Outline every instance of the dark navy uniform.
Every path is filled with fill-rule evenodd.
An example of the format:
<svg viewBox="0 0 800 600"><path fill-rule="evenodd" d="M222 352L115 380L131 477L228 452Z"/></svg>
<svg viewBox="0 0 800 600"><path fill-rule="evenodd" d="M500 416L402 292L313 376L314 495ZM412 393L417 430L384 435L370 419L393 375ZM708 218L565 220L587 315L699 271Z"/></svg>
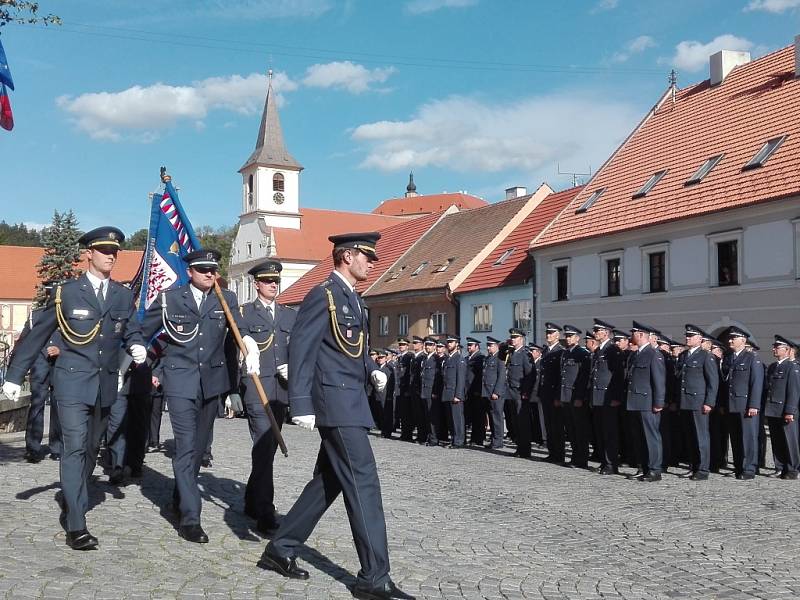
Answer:
<svg viewBox="0 0 800 600"><path fill-rule="evenodd" d="M322 440L313 477L283 520L275 536L265 549L261 564L289 576L290 572L279 565L295 557L329 506L342 494L361 567L357 575L356 588L374 588L389 585L389 562L385 521L377 468L367 433L373 425L366 392L366 382L377 367L368 355L368 320L366 310L359 296L335 270L327 280L310 291L300 306L290 343L289 370L289 399L293 418L313 415ZM336 248L355 248L372 260L376 260L374 245L380 234L330 236ZM355 260L363 260L357 253Z"/></svg>
<svg viewBox="0 0 800 600"><path fill-rule="evenodd" d="M452 434L452 447L457 448L465 447L465 431L464 410L465 386L467 371L466 362L459 351L455 350L445 356L442 375L443 385L441 400L443 410L447 419L448 427Z"/></svg>
<svg viewBox="0 0 800 600"><path fill-rule="evenodd" d="M419 351L412 353L409 361L408 374L408 394L409 394L413 418L417 428L417 442L421 444L430 441L430 426L431 422L429 413L431 405L430 396L426 399L422 396L422 373L427 355L425 351ZM417 342L423 339L415 335L414 340ZM406 439L410 439L407 434Z"/></svg>
<svg viewBox="0 0 800 600"><path fill-rule="evenodd" d="M80 538L89 543L85 547L93 547L98 541L87 540L85 515L88 509L88 483L95 466L99 441L105 430L110 408L116 399L121 343L133 304L131 290L109 279L101 280L86 273L77 278L56 286L53 295L53 301L49 303L24 339L16 347L5 379L18 385L58 327L62 338L62 347L52 372L52 384L62 431L63 443L60 470L63 499L62 507L66 509L64 525L68 533L67 543ZM81 244L93 249L109 246L117 250L124 237L117 228L100 228L89 232L81 238Z"/></svg>
<svg viewBox="0 0 800 600"><path fill-rule="evenodd" d="M506 397L512 404L514 411L514 428L516 439L517 449L515 456L526 458L531 457L531 445L532 431L531 414L529 401L535 384L535 372L528 352L524 345L519 348L515 349L508 355L506 363L507 375L507 382Z"/></svg>
<svg viewBox="0 0 800 600"><path fill-rule="evenodd" d="M591 364L591 357L589 352L584 348L576 344L565 349L561 354L560 401L570 438L572 450L571 465L581 468L588 468L589 444L589 424L588 407L586 402ZM564 455L562 435L560 442L562 446L557 449L557 455ZM564 331L566 335L570 335L570 330L565 326Z"/></svg>
<svg viewBox="0 0 800 600"><path fill-rule="evenodd" d="M758 461L758 435L759 419L757 415L752 417L747 415L749 409L760 410L764 376L763 364L757 354L742 349L738 355L731 353L726 357L723 373L727 383L728 395L726 401L726 410L733 456L735 474L740 478L750 479L754 476Z"/></svg>
<svg viewBox="0 0 800 600"><path fill-rule="evenodd" d="M624 357L621 350L614 344L613 340L608 339L594 351L591 363L590 388L593 419L595 426L601 473L615 472L618 467L619 451L619 437L620 409L624 396L624 384L625 372Z"/></svg>
<svg viewBox="0 0 800 600"><path fill-rule="evenodd" d="M709 414L703 410L704 406L715 408L719 381L718 368L712 354L698 346L697 348L684 350L679 356L676 363L676 371L680 408L690 447L690 464L693 472L699 480L708 475L710 464ZM690 331L687 327L687 337Z"/></svg>
<svg viewBox="0 0 800 600"><path fill-rule="evenodd" d="M288 382L280 374L279 367L288 368L289 355L288 347L297 312L274 301L268 308L259 297L251 302L240 306L238 324L240 335L252 337L259 351L259 378L279 428L283 425L288 407ZM259 529L267 530L276 528L274 498L273 464L278 442L271 430L271 423L263 406L251 376L242 375L241 382L251 438L253 443L251 454L251 470L245 490L245 513L259 521ZM256 281L279 282L282 265L277 261L269 260L255 266L249 272Z"/></svg>
<svg viewBox="0 0 800 600"><path fill-rule="evenodd" d="M199 309L192 290L200 294L190 283L180 287L162 292L148 309L141 323L131 322L126 340L126 346L145 345L163 326L167 333L162 361L163 373L162 386L170 415L176 446L172 462L175 480L174 500L179 509L181 528L200 526L201 499L197 479L203 454L206 450L220 402L220 398L236 386L236 382L231 380L230 362L236 362L236 352L228 333L228 326L225 314L213 289L204 294ZM224 297L233 314L238 316L236 295L227 290L223 290ZM191 267L195 252L184 257Z"/></svg>
<svg viewBox="0 0 800 600"><path fill-rule="evenodd" d="M776 468L783 479L797 479L800 463L800 454L798 450L798 403L800 403L800 367L787 357L771 364L768 369L765 396L765 415L769 428ZM790 343L784 338L776 335L776 343Z"/></svg>
<svg viewBox="0 0 800 600"><path fill-rule="evenodd" d="M467 356L467 367L465 385L466 390L465 411L465 416L467 423L471 430L470 443L482 446L485 438L487 408L482 401L482 377L485 355L477 349ZM479 343L473 338L467 338L468 343Z"/></svg>
<svg viewBox="0 0 800 600"><path fill-rule="evenodd" d="M499 357L499 351L492 354L487 354L484 360L482 374L481 393L483 400L489 407L491 430L491 447L495 449L503 448L504 419L503 406L506 395L507 378L505 364Z"/></svg>
<svg viewBox="0 0 800 600"><path fill-rule="evenodd" d="M659 426L660 422L660 411L655 413L654 409L664 409L666 388L664 358L660 352L649 343L631 355L629 365L627 400L627 411L632 416L634 428L633 432L634 442L638 448L638 460L644 475L660 476L662 465L662 444Z"/></svg>
<svg viewBox="0 0 800 600"><path fill-rule="evenodd" d="M430 446L438 446L438 432L437 428L439 416L439 399L436 395L434 389L439 369L438 358L433 348L433 339L426 341L426 350L430 349L430 353L420 353L422 367L420 377L420 398L425 408L424 413L426 420L423 430L427 433L426 444ZM418 357L414 357L414 362L418 362Z"/></svg>
<svg viewBox="0 0 800 600"><path fill-rule="evenodd" d="M547 460L551 462L564 463L564 421L562 408L554 403L560 402L561 386L561 353L565 350L559 342L551 347L545 347L541 361L541 380L538 386L539 396L544 413L548 454Z"/></svg>
<svg viewBox="0 0 800 600"><path fill-rule="evenodd" d="M400 374L398 389L399 391L397 408L396 412L400 421L401 439L405 441L413 441L413 431L416 424L417 428L417 441L422 441L422 431L415 416L420 411L415 409L415 405L419 403L419 397L414 388L419 386L419 372L415 370L415 355L407 350L398 356L398 363Z"/></svg>

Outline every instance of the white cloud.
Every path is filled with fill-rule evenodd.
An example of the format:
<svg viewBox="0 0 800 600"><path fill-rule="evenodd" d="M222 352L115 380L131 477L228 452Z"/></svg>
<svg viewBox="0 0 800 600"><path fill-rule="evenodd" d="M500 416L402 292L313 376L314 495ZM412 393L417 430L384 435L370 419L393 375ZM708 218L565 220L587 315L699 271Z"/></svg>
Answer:
<svg viewBox="0 0 800 600"><path fill-rule="evenodd" d="M744 8L744 12L755 11L762 11L779 14L791 9L800 8L800 0L751 0L748 5Z"/></svg>
<svg viewBox="0 0 800 600"><path fill-rule="evenodd" d="M421 14L433 12L443 8L464 8L478 4L478 0L409 0L405 5L406 11L412 14Z"/></svg>
<svg viewBox="0 0 800 600"><path fill-rule="evenodd" d="M211 110L225 110L241 114L254 114L262 109L267 82L265 74L254 73L247 76L234 75L226 77L213 77L184 86L176 86L159 83L148 86L137 85L119 92L99 92L82 94L76 97L65 95L56 98L56 104L68 114L77 127L95 139L119 141L128 137L143 142L150 142L158 138L160 130L186 120L199 130L203 126L199 124ZM281 94L297 89L298 85L284 73L278 73L273 76L273 84L278 102L283 103Z"/></svg>
<svg viewBox="0 0 800 600"><path fill-rule="evenodd" d="M623 50L617 52L612 55L611 61L617 63L626 62L635 54L643 53L647 49L656 46L656 41L650 36L646 35L642 35L635 38L626 44Z"/></svg>
<svg viewBox="0 0 800 600"><path fill-rule="evenodd" d="M755 47L752 41L729 34L723 34L706 43L691 40L679 42L676 47L676 52L670 60L671 65L682 71L695 72L701 70L708 65L709 56L721 50L748 51Z"/></svg>
<svg viewBox="0 0 800 600"><path fill-rule="evenodd" d="M638 111L630 105L600 98L588 92L563 92L549 95L532 97L506 104L489 104L465 97L455 96L431 102L420 107L414 117L406 121L382 121L360 125L352 133L352 139L363 144L368 152L360 167L390 171L429 166L463 171L498 172L508 170L532 171L555 166L556 161L570 165L599 164L630 130L639 116Z"/></svg>
<svg viewBox="0 0 800 600"><path fill-rule="evenodd" d="M30 230L41 231L51 226L51 223L45 223L29 222L27 221L22 224Z"/></svg>
<svg viewBox="0 0 800 600"><path fill-rule="evenodd" d="M354 94L359 94L371 89L370 85L376 83L384 83L395 71L394 67L378 68L370 70L359 64L348 61L337 61L329 63L313 65L307 69L306 74L301 83L307 87L329 88L344 89Z"/></svg>
<svg viewBox="0 0 800 600"><path fill-rule="evenodd" d="M619 5L619 0L599 0L593 8L591 12L595 13L603 11L607 11L615 9Z"/></svg>
<svg viewBox="0 0 800 600"><path fill-rule="evenodd" d="M327 12L333 8L332 0L211 0L204 9L200 9L201 13L211 17L229 19L266 20L286 18L302 18L317 17Z"/></svg>

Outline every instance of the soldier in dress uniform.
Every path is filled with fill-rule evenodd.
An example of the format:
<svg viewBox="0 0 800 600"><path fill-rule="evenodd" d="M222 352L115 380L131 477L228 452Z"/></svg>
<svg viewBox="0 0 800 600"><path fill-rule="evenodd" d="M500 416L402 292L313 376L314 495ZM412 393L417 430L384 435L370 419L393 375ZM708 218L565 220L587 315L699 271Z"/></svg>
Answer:
<svg viewBox="0 0 800 600"><path fill-rule="evenodd" d="M283 520L275 536L264 551L258 565L291 578L307 580L309 573L297 565L296 556L329 506L342 494L361 567L352 592L355 597L373 599L412 598L399 590L390 579L386 528L377 468L367 432L373 424L367 402L366 383L369 378L379 390L386 384L386 377L368 357L368 318L366 309L354 287L357 283L366 279L374 261L378 260L375 247L380 233L332 235L334 271L324 282L311 290L301 304L290 343L289 362L289 398L293 422L309 430L318 427L321 443L313 477Z"/></svg>
<svg viewBox="0 0 800 600"><path fill-rule="evenodd" d="M727 381L722 372L725 345L720 341L703 331L701 347L712 355L716 364L719 378L716 403L709 416L710 473L719 473L721 467L727 466L729 438L725 408L727 404L728 390Z"/></svg>
<svg viewBox="0 0 800 600"><path fill-rule="evenodd" d="M422 378L422 371L427 355L423 348L424 339L416 334L412 339L412 351L410 362L410 370L408 388L409 401L411 405L412 416L417 427L417 442L421 444L429 441L430 433L429 429L430 425L429 410L430 401L423 398L421 394ZM397 425L397 415L395 421Z"/></svg>
<svg viewBox="0 0 800 600"><path fill-rule="evenodd" d="M541 376L541 358L544 350L543 346L530 342L526 345L534 371L534 378L535 384L529 402L531 412L532 426L532 442L540 446L544 444L546 440L546 432L544 420L544 415L541 400L539 396L539 384Z"/></svg>
<svg viewBox="0 0 800 600"><path fill-rule="evenodd" d="M480 350L480 341L473 337L467 337L467 368L465 384L466 390L466 403L465 408L467 425L471 428L470 443L482 447L485 439L487 408L482 401L482 373L484 365L485 356Z"/></svg>
<svg viewBox="0 0 800 600"><path fill-rule="evenodd" d="M420 431L427 432L426 446L438 446L438 411L439 399L436 395L435 386L437 377L438 361L436 354L436 341L431 337L425 337L424 342L424 349L421 353L421 373L419 378L420 384L420 396L423 406L424 422L420 426ZM418 357L414 356L414 364L418 361Z"/></svg>
<svg viewBox="0 0 800 600"><path fill-rule="evenodd" d="M593 420L594 420L600 465L599 474L604 475L618 474L620 408L623 402L624 394L625 365L623 352L612 342L614 326L600 319L594 319L593 332L598 345L593 354L591 364L590 387Z"/></svg>
<svg viewBox="0 0 800 600"><path fill-rule="evenodd" d="M638 450L633 443L634 435L633 437L634 426L632 413L628 413L625 407L625 403L627 398L627 391L629 367L629 362L633 353L630 344L630 332L626 332L618 329L614 329L613 334L613 340L614 344L621 352L624 369L623 402L619 415L619 433L620 461L630 466L634 466L638 465Z"/></svg>
<svg viewBox="0 0 800 600"><path fill-rule="evenodd" d="M509 332L512 350L506 360L507 382L507 398L513 405L515 440L518 448L513 456L521 458L531 458L532 427L530 406L529 402L535 385L535 373L533 365L525 346L525 331L518 328L510 328Z"/></svg>
<svg viewBox="0 0 800 600"><path fill-rule="evenodd" d="M561 327L555 323L547 322L545 328L546 346L543 353L541 371L541 380L538 384L539 397L544 411L548 452L544 461L559 464L564 463L564 421L563 412L560 406L561 382L561 355L563 348L560 341L561 333Z"/></svg>
<svg viewBox="0 0 800 600"><path fill-rule="evenodd" d="M62 525L66 531L66 543L73 549L84 550L96 547L99 541L87 530L85 516L89 506L88 484L95 466L99 441L105 430L110 409L117 397L121 342L134 303L130 290L110 279L124 235L116 227L101 227L85 233L78 242L89 251L87 271L79 277L56 286L51 301L25 338L16 347L3 390L12 399L18 397L19 385L40 351L59 328L63 346L51 376L63 435L63 450L60 464Z"/></svg>
<svg viewBox="0 0 800 600"><path fill-rule="evenodd" d="M770 365L767 374L765 401L765 415L769 428L776 470L782 479L797 480L800 466L800 451L798 447L798 407L800 403L800 367L791 359L790 350L794 345L791 341L780 335L776 335L773 347L773 355L777 360Z"/></svg>
<svg viewBox="0 0 800 600"><path fill-rule="evenodd" d="M488 413L490 417L490 423L491 437L489 446L493 449L499 449L503 447L504 422L504 400L506 396L506 389L507 381L505 363L499 357L499 348L500 340L487 335L487 355L484 360L481 387L481 393L484 404L488 407Z"/></svg>
<svg viewBox="0 0 800 600"><path fill-rule="evenodd" d="M689 445L690 464L692 472L690 480L708 480L710 463L709 417L716 404L719 381L719 370L712 354L701 347L704 330L692 324L685 324L686 349L679 356L676 363L676 372L681 416Z"/></svg>
<svg viewBox="0 0 800 600"><path fill-rule="evenodd" d="M393 410L395 389L396 385L395 372L389 360L390 352L387 348L381 348L378 352L378 359L377 363L381 372L386 376L386 383L383 389L376 388L375 392L377 401L378 415L377 425L381 432L381 436L390 440L393 427Z"/></svg>
<svg viewBox="0 0 800 600"><path fill-rule="evenodd" d="M659 330L650 335L650 342L664 356L665 374L665 408L660 417L660 427L662 442L662 471L666 473L670 466L678 466L678 458L680 454L680 444L682 440L679 410L680 400L675 371L675 360L670 350L670 339Z"/></svg>
<svg viewBox="0 0 800 600"><path fill-rule="evenodd" d="M731 352L724 360L723 375L728 385L728 390L726 410L728 426L733 454L734 472L737 479L753 480L758 463L758 442L759 410L761 405L764 375L763 365L757 354L745 350L748 333L733 325L728 332Z"/></svg>
<svg viewBox="0 0 800 600"><path fill-rule="evenodd" d="M253 301L239 306L239 332L247 343L252 368L244 370L256 371L280 430L284 422L288 407L288 347L297 312L279 303L278 298L283 265L277 260L269 259L254 266L247 272L252 276L257 295ZM278 443L251 376L242 376L241 383L250 433L253 444L251 452L251 470L245 490L245 513L256 521L256 530L266 534L278 528L274 503L274 488L273 465Z"/></svg>
<svg viewBox="0 0 800 600"><path fill-rule="evenodd" d="M656 331L653 327L634 321L631 329L633 340L637 347L637 352L630 358L626 408L634 420L634 442L638 442L639 462L642 473L639 477L639 481L652 482L661 481L662 455L662 444L659 426L661 412L665 404L665 368L663 355L650 344L650 335Z"/></svg>
<svg viewBox="0 0 800 600"><path fill-rule="evenodd" d="M450 442L447 424L447 419L443 416L445 411L441 401L444 385L444 364L447 356L446 347L446 342L442 339L436 339L435 344L435 357L436 371L434 377L430 415L431 421L431 427L435 429L437 439L446 444Z"/></svg>
<svg viewBox="0 0 800 600"><path fill-rule="evenodd" d="M591 355L598 346L598 342L592 330L587 330L584 335L584 347Z"/></svg>
<svg viewBox="0 0 800 600"><path fill-rule="evenodd" d="M465 447L464 398L465 400L467 369L466 362L458 349L459 338L453 335L448 335L445 340L447 353L443 366L443 389L441 398L442 408L445 414L452 437L450 448L458 449Z"/></svg>
<svg viewBox="0 0 800 600"><path fill-rule="evenodd" d="M591 357L588 351L579 345L582 331L573 325L565 324L563 328L566 346L561 355L561 386L559 404L565 419L567 429L569 433L572 451L570 467L588 469L589 445L589 423L588 406L586 401L591 365ZM559 448L559 454L563 454L563 449Z"/></svg>
<svg viewBox="0 0 800 600"><path fill-rule="evenodd" d="M236 351L233 345L224 311L213 289L219 267L220 252L208 248L184 255L190 282L180 287L161 292L147 310L142 321L131 321L124 341L137 365L147 358L146 344L162 327L166 334L163 358L163 386L175 440L175 453L172 460L175 483L173 494L173 507L180 515L179 536L192 543L208 543L208 538L201 525L201 498L197 483L197 477L220 404L220 398L239 384L232 377L227 365L236 359ZM239 317L235 294L223 289L224 297L235 317ZM258 368L253 353L247 368ZM251 348L255 343L251 337L249 343Z"/></svg>

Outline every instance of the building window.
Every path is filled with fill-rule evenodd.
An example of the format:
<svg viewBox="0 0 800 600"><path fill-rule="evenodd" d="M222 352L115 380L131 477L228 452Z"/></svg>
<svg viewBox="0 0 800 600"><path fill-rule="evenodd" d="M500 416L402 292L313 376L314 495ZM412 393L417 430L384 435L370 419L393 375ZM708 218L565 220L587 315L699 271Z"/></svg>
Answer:
<svg viewBox="0 0 800 600"><path fill-rule="evenodd" d="M660 252L653 252L648 255L648 262L649 284L648 291L655 293L666 291L666 252L662 251Z"/></svg>
<svg viewBox="0 0 800 600"><path fill-rule="evenodd" d="M743 170L748 170L763 166L767 161L781 145L787 136L783 135L769 140L764 144L756 154L748 163L744 165Z"/></svg>
<svg viewBox="0 0 800 600"><path fill-rule="evenodd" d="M455 259L455 257L450 257L452 258L448 258L446 262L439 265L438 264L437 268L432 272L437 273L446 271L451 264L452 264Z"/></svg>
<svg viewBox="0 0 800 600"><path fill-rule="evenodd" d="M247 195L248 207L251 208L253 207L254 197L254 177L251 173L248 178Z"/></svg>
<svg viewBox="0 0 800 600"><path fill-rule="evenodd" d="M284 192L284 176L280 173L276 173L273 177L273 192Z"/></svg>
<svg viewBox="0 0 800 600"><path fill-rule="evenodd" d="M575 212L577 214L584 213L601 197L605 190L605 188L599 188L590 195L581 205Z"/></svg>
<svg viewBox="0 0 800 600"><path fill-rule="evenodd" d="M667 170L661 170L654 173L636 193L632 197L633 199L644 197L664 176L667 172Z"/></svg>
<svg viewBox="0 0 800 600"><path fill-rule="evenodd" d="M430 314L429 325L429 334L434 335L441 335L447 333L447 314L440 312Z"/></svg>
<svg viewBox="0 0 800 600"><path fill-rule="evenodd" d="M478 305L473 305L473 331L478 332L488 332L492 331L492 304L480 304Z"/></svg>
<svg viewBox="0 0 800 600"><path fill-rule="evenodd" d="M606 261L606 282L607 296L620 296L621 292L621 258L614 258Z"/></svg>
<svg viewBox="0 0 800 600"><path fill-rule="evenodd" d="M568 286L568 265L563 265L555 267L555 301L564 301L568 300L569 291Z"/></svg>
<svg viewBox="0 0 800 600"><path fill-rule="evenodd" d="M407 336L409 332L409 314L398 314L398 335L403 336Z"/></svg>
<svg viewBox="0 0 800 600"><path fill-rule="evenodd" d="M529 335L532 331L532 304L530 300L520 300L512 302L513 320L513 327L521 329L529 333Z"/></svg>
<svg viewBox="0 0 800 600"><path fill-rule="evenodd" d="M246 244L247 254L247 258L252 258L252 244L251 242L247 242Z"/></svg>
<svg viewBox="0 0 800 600"><path fill-rule="evenodd" d="M717 243L717 281L719 286L738 285L739 281L738 270L738 240L730 240Z"/></svg>
<svg viewBox="0 0 800 600"><path fill-rule="evenodd" d="M505 250L502 254L492 265L495 266L502 265L511 255L516 249L516 247L512 247L512 248Z"/></svg>
<svg viewBox="0 0 800 600"><path fill-rule="evenodd" d="M379 318L379 333L378 331L379 336L389 336L389 319L388 315L380 315Z"/></svg>
<svg viewBox="0 0 800 600"><path fill-rule="evenodd" d="M685 185L689 185L698 183L720 162L724 155L720 154L711 157L705 161L685 183Z"/></svg>
<svg viewBox="0 0 800 600"><path fill-rule="evenodd" d="M429 263L427 262L429 261L423 261L411 275L411 277L414 277L420 274L425 268Z"/></svg>

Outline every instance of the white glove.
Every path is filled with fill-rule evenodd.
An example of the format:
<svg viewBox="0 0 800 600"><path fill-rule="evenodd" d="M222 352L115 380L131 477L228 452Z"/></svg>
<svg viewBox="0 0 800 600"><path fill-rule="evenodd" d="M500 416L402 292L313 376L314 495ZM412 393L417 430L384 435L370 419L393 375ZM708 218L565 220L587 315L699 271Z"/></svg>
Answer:
<svg viewBox="0 0 800 600"><path fill-rule="evenodd" d="M249 336L245 336L242 338L246 351L245 360L246 374L260 376L260 353L257 344L253 338Z"/></svg>
<svg viewBox="0 0 800 600"><path fill-rule="evenodd" d="M386 374L379 370L373 370L371 373L371 380L377 392L381 392L385 389L388 379Z"/></svg>
<svg viewBox="0 0 800 600"><path fill-rule="evenodd" d="M118 374L118 379L117 392L119 392L122 390L124 382L124 376L123 372L119 371Z"/></svg>
<svg viewBox="0 0 800 600"><path fill-rule="evenodd" d="M9 381L5 381L2 387L3 393L11 400L16 403L19 399L21 389L20 385L13 383Z"/></svg>
<svg viewBox="0 0 800 600"><path fill-rule="evenodd" d="M252 354L258 355L260 352L258 346L254 339L250 335L245 335L242 339L248 356Z"/></svg>
<svg viewBox="0 0 800 600"><path fill-rule="evenodd" d="M232 403L230 397L227 397L225 401L225 407L229 409L232 408Z"/></svg>
<svg viewBox="0 0 800 600"><path fill-rule="evenodd" d="M286 364L281 364L276 367L277 372L280 378L284 380L284 381L288 381L288 365Z"/></svg>
<svg viewBox="0 0 800 600"><path fill-rule="evenodd" d="M313 431L315 424L315 415L303 415L303 416L292 417L292 422L302 428L307 429L310 431Z"/></svg>
<svg viewBox="0 0 800 600"><path fill-rule="evenodd" d="M147 356L147 352L145 347L138 344L133 344L129 350L134 362L138 365L144 363Z"/></svg>

